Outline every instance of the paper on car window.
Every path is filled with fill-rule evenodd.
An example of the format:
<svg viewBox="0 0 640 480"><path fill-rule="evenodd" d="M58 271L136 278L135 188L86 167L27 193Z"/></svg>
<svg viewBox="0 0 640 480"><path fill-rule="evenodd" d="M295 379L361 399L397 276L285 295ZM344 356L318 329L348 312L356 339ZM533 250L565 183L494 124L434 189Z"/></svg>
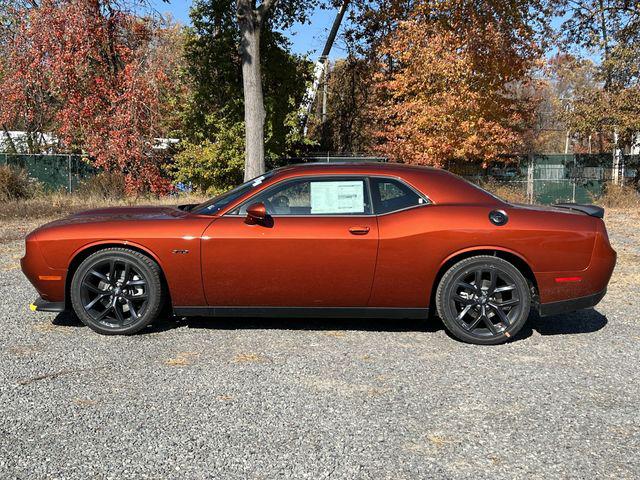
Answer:
<svg viewBox="0 0 640 480"><path fill-rule="evenodd" d="M311 214L329 214L352 213L364 213L364 192L363 181L355 181L311 182L310 186L311 208Z"/></svg>
<svg viewBox="0 0 640 480"><path fill-rule="evenodd" d="M266 176L260 176L253 181L252 185L253 187L257 186L261 184L265 177Z"/></svg>

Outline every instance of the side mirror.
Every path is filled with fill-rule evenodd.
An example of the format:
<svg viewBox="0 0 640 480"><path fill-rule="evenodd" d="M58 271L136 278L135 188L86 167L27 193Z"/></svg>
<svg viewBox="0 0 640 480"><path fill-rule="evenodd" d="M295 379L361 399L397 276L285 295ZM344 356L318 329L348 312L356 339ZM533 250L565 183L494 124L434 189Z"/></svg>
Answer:
<svg viewBox="0 0 640 480"><path fill-rule="evenodd" d="M245 223L251 225L263 223L265 222L268 216L265 205L261 202L257 202L252 204L247 207L246 214Z"/></svg>

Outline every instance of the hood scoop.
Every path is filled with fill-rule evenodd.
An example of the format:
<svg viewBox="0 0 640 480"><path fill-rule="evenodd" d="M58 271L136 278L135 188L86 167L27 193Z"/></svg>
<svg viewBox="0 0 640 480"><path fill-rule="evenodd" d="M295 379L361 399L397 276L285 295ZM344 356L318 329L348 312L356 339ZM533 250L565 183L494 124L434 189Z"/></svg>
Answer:
<svg viewBox="0 0 640 480"><path fill-rule="evenodd" d="M600 218L604 218L604 208L595 205L591 205L571 203L560 203L552 205L555 207L567 209L581 212L594 217Z"/></svg>

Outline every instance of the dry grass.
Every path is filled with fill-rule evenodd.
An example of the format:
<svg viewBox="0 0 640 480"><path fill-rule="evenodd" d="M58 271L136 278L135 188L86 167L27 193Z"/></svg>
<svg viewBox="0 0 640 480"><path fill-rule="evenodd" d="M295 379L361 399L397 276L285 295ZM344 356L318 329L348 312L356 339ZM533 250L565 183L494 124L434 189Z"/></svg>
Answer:
<svg viewBox="0 0 640 480"><path fill-rule="evenodd" d="M116 172L103 172L89 177L80 183L75 193L82 197L104 198L110 200L119 200L124 198L126 185L125 177L122 173Z"/></svg>
<svg viewBox="0 0 640 480"><path fill-rule="evenodd" d="M605 185L604 193L600 196L594 199L594 201L603 207L617 209L631 209L634 211L640 207L640 194L637 188L632 186L621 186L610 183Z"/></svg>
<svg viewBox="0 0 640 480"><path fill-rule="evenodd" d="M0 201L5 202L14 199L25 199L30 197L33 195L34 189L32 184L26 171L22 169L9 165L2 165L0 168Z"/></svg>
<svg viewBox="0 0 640 480"><path fill-rule="evenodd" d="M201 196L189 195L158 197L149 196L129 197L121 199L111 199L100 196L84 196L59 192L37 196L33 198L24 200L14 200L5 202L0 212L0 220L11 219L42 219L55 218L90 209L115 206L160 205L175 205L189 203L199 203L207 199Z"/></svg>
<svg viewBox="0 0 640 480"><path fill-rule="evenodd" d="M23 200L13 200L4 202L0 211L0 243L22 239L28 233L37 227L50 221L83 211L98 208L136 206L146 205L175 206L181 204L200 203L208 199L199 195L186 195L161 197L143 196L118 199L110 199L99 196L83 196L60 192L46 194Z"/></svg>
<svg viewBox="0 0 640 480"><path fill-rule="evenodd" d="M479 184L481 187L508 202L513 203L528 203L526 192L522 184L517 184L500 182L490 179L483 181Z"/></svg>

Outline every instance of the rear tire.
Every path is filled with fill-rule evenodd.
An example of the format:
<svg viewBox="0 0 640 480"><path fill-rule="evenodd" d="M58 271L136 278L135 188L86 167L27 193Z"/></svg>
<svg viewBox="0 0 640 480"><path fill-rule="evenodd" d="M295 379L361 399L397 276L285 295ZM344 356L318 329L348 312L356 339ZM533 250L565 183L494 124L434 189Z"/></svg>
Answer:
<svg viewBox="0 0 640 480"><path fill-rule="evenodd" d="M509 262L497 257L483 255L467 258L453 265L443 276L436 291L436 305L438 313L450 333L461 341L474 344L489 345L504 343L517 334L528 318L531 302L531 295L527 281L520 271Z"/></svg>
<svg viewBox="0 0 640 480"><path fill-rule="evenodd" d="M139 252L125 248L106 248L90 255L80 264L71 281L70 296L73 309L82 322L97 333L108 335L126 335L136 333L154 321L161 310L164 302L164 294L161 279L160 269L156 262Z"/></svg>

